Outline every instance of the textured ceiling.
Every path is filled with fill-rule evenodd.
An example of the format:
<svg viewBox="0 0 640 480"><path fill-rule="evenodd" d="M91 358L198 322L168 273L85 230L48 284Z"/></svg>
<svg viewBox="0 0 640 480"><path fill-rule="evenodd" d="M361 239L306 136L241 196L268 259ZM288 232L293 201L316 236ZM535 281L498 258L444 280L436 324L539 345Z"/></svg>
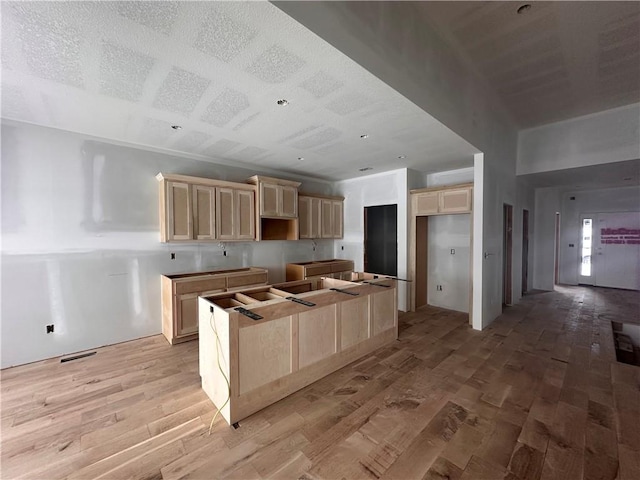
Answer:
<svg viewBox="0 0 640 480"><path fill-rule="evenodd" d="M373 167L373 173L404 167L430 172L470 166L476 149L364 69L268 2L4 2L2 7L2 117L178 152L209 160L235 162L329 179L343 179L361 175L358 168ZM530 127L640 101L640 2L532 2L532 8L520 16L515 12L521 2L416 2L428 23L450 42L493 87L520 127ZM275 105L283 97L291 102L285 108ZM178 124L184 129L177 131L169 127ZM401 1L394 8L407 8Z"/></svg>
<svg viewBox="0 0 640 480"><path fill-rule="evenodd" d="M517 8L527 2L425 2L419 3L426 17L487 80L497 93L520 127L531 127L633 103L640 101L640 2L634 1L575 2L571 1L530 2L531 8L522 14L517 14Z"/></svg>
<svg viewBox="0 0 640 480"><path fill-rule="evenodd" d="M2 117L73 131L119 141L176 151L215 161L225 160L329 179L343 179L362 175L357 169L372 166L375 172L407 167L429 172L470 166L476 149L372 75L268 2L8 2L2 1ZM275 102L285 97L290 105L281 108ZM182 125L182 130L173 130L170 125Z"/></svg>

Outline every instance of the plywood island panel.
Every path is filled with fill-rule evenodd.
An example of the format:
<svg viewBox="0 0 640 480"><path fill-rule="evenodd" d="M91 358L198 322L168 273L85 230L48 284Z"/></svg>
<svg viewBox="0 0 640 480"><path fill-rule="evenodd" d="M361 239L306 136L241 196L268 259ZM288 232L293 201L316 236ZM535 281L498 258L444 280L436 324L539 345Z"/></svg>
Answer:
<svg viewBox="0 0 640 480"><path fill-rule="evenodd" d="M217 294L199 298L200 368L202 387L230 425L310 384L397 338L397 286L395 280L386 278L373 280L369 283L359 283L327 278L319 278ZM254 320L237 311L239 306L263 318ZM300 299L313 304L308 306L294 302L286 297Z"/></svg>

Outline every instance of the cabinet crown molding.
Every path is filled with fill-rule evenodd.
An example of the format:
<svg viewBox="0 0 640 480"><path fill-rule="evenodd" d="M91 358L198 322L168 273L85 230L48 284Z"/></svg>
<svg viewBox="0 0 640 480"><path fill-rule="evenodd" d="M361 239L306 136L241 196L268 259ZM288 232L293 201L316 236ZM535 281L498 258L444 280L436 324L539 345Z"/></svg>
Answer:
<svg viewBox="0 0 640 480"><path fill-rule="evenodd" d="M454 189L469 188L474 186L473 182L467 183L448 185L428 187L425 188L413 189L410 190L410 194L429 192L434 191L438 191Z"/></svg>
<svg viewBox="0 0 640 480"><path fill-rule="evenodd" d="M233 182L221 180L177 174L168 174L160 172L156 176L157 181L167 181L187 183L195 185L211 186L216 187L228 187L242 190L255 191L255 186L245 183Z"/></svg>
<svg viewBox="0 0 640 480"><path fill-rule="evenodd" d="M248 181L246 182L256 185L261 182L266 183L278 185L290 186L298 188L302 183L300 182L293 181L281 179L265 176L255 175L246 180Z"/></svg>
<svg viewBox="0 0 640 480"><path fill-rule="evenodd" d="M340 201L344 201L344 197L340 196L334 196L319 194L313 194L301 192L299 191L298 197L307 197L332 200Z"/></svg>

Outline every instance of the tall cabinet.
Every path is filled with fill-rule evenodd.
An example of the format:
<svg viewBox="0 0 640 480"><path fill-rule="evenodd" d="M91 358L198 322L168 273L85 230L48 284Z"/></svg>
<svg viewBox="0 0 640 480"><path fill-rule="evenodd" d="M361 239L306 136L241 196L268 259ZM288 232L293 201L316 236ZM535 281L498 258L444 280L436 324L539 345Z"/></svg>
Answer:
<svg viewBox="0 0 640 480"><path fill-rule="evenodd" d="M156 177L160 183L160 230L162 242L250 241L256 239L255 218L255 189L253 185L180 175L159 173Z"/></svg>

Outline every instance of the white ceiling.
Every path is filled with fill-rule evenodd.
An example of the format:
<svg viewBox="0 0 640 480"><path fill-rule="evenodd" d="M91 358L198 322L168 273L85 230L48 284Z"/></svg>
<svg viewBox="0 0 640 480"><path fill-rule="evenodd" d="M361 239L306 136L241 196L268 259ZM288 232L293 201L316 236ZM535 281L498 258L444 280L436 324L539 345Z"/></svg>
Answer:
<svg viewBox="0 0 640 480"><path fill-rule="evenodd" d="M419 108L269 2L2 2L2 117L170 151L205 160L229 162L334 180L405 167L431 173L470 166L476 149ZM523 2L395 2L393 9L420 8L427 23L438 30L495 90L520 127L529 127L640 101L640 2L532 2L532 8L522 16L514 12ZM291 103L281 108L275 102L284 97ZM359 172L362 167L373 167L373 171ZM176 124L184 127L177 131L169 127Z"/></svg>
<svg viewBox="0 0 640 480"><path fill-rule="evenodd" d="M219 159L333 180L362 176L359 168L372 167L366 174L405 167L431 172L469 167L476 149L364 69L269 3L201 2L2 2L2 117L92 135L113 140L174 151L214 161ZM276 101L285 97L290 103L285 107L277 106ZM182 125L182 130L172 130L171 125Z"/></svg>
<svg viewBox="0 0 640 480"><path fill-rule="evenodd" d="M521 128L536 126L634 103L640 102L640 1L575 1L529 2L531 8L520 15L516 10L527 1L465 2L424 2L418 3L429 21L475 68L497 92L504 105Z"/></svg>

